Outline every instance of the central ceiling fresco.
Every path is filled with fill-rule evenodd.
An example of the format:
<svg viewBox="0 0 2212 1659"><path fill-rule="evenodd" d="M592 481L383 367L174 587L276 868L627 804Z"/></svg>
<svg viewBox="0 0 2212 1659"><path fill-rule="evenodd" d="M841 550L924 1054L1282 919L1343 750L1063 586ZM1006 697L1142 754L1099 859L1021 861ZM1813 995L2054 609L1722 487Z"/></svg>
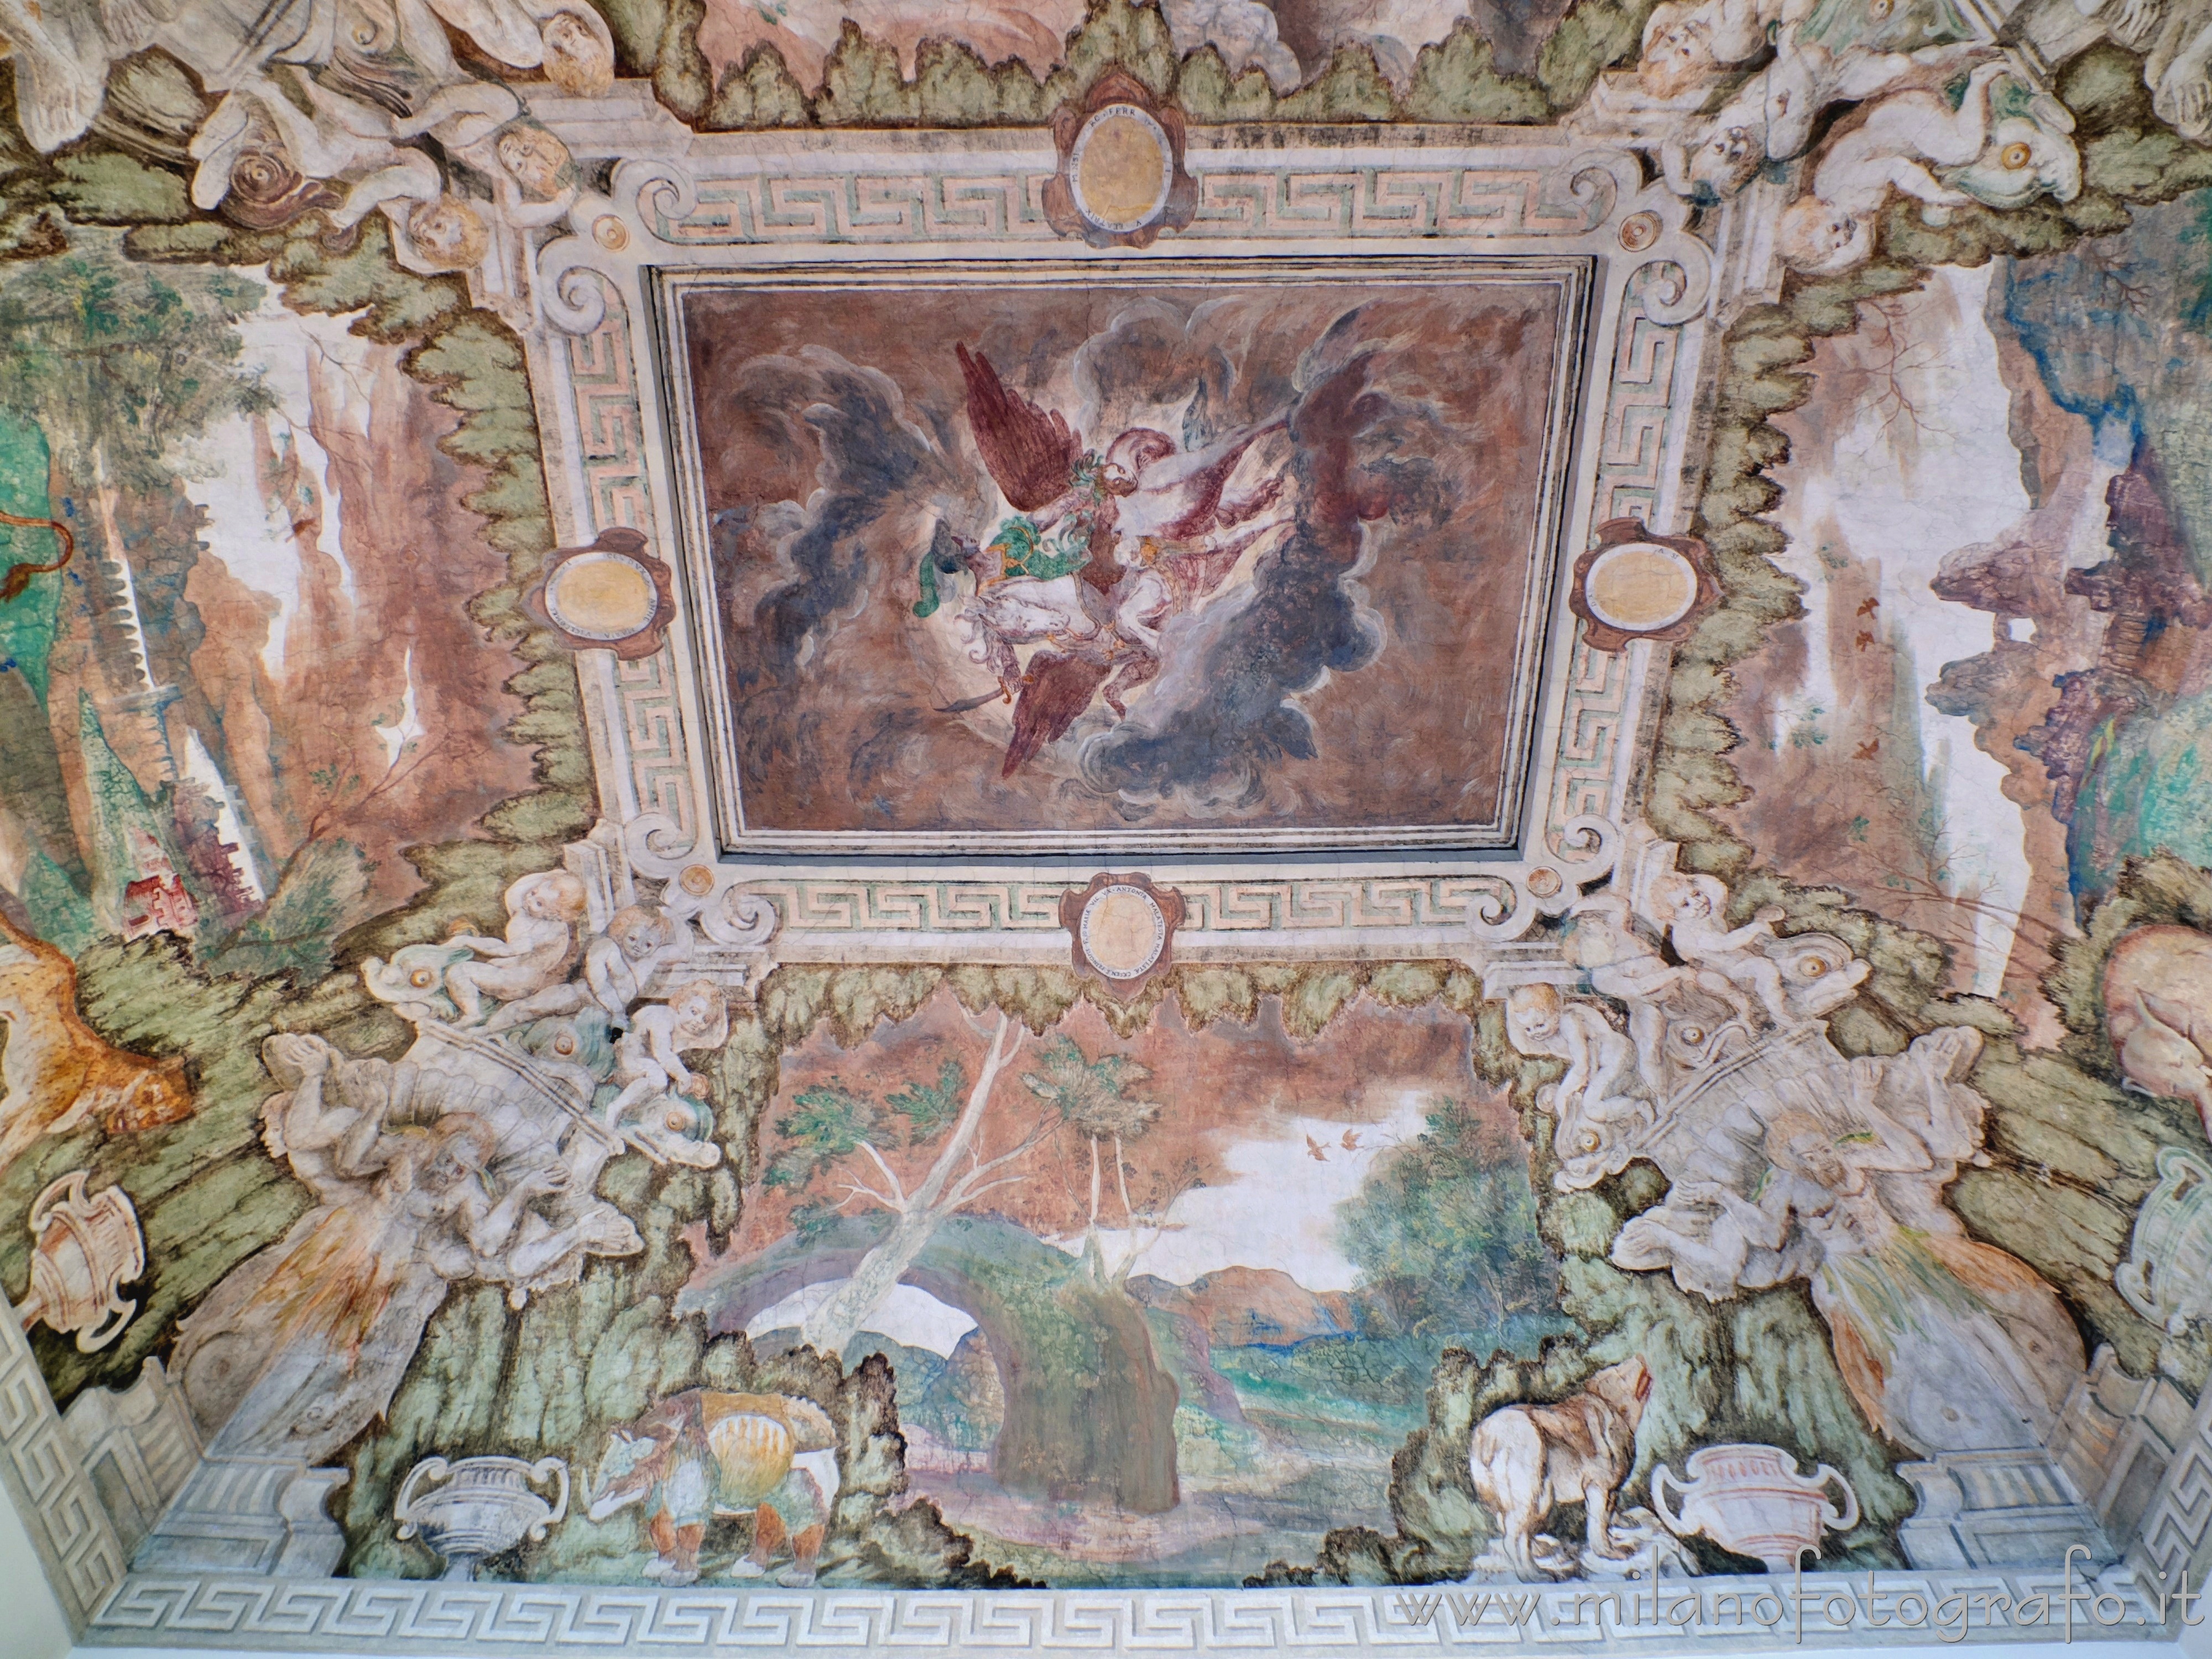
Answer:
<svg viewBox="0 0 2212 1659"><path fill-rule="evenodd" d="M1361 259L1332 270L1251 260L1158 273L1176 280L1102 289L1079 266L1032 288L1022 266L964 273L959 288L688 289L680 304L742 817L736 846L770 840L915 848L1176 845L1194 829L1241 830L1226 845L1324 837L1370 845L1510 843L1546 611L1583 273L1572 268L1434 270ZM867 343L890 303L900 319L895 337Z"/></svg>
<svg viewBox="0 0 2212 1659"><path fill-rule="evenodd" d="M2212 674L2212 9L2203 0L0 0L0 1474L82 1643L424 1654L888 1644L1306 1649L1668 1636L1722 1645L2176 1637L2212 1564L2212 788L2198 760Z"/></svg>

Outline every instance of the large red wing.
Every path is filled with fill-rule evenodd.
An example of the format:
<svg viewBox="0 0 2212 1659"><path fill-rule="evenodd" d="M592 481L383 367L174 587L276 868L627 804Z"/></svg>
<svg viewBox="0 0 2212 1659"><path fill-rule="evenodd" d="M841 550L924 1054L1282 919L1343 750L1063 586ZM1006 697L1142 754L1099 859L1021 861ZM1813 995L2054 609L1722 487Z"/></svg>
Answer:
<svg viewBox="0 0 2212 1659"><path fill-rule="evenodd" d="M1031 658L1013 713L1013 729L1001 775L1010 776L1046 744L1060 738L1086 709L1109 672L1105 665L1041 650Z"/></svg>
<svg viewBox="0 0 2212 1659"><path fill-rule="evenodd" d="M971 427L987 465L1008 502L1018 512L1036 512L1066 491L1082 451L1080 439L1058 411L1047 411L1006 386L988 357L955 344L966 383L967 407Z"/></svg>

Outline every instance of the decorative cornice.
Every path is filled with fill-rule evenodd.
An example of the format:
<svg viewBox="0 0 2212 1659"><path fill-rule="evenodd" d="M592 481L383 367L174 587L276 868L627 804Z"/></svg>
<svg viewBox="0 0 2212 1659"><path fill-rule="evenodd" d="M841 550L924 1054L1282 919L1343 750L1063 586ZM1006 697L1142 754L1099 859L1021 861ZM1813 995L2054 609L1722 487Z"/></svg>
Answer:
<svg viewBox="0 0 2212 1659"><path fill-rule="evenodd" d="M606 814L639 876L711 872L702 915L738 888L776 915L768 962L933 959L1030 963L1061 957L1057 896L1107 867L1139 867L1188 895L1193 909L1176 942L1179 961L1454 956L1471 939L1513 938L1607 874L1613 826L1630 807L1664 644L1603 652L1578 639L1561 599L1553 605L1545 692L1534 708L1520 848L1469 857L1446 848L1377 850L1351 865L1278 848L1265 870L1216 863L1237 849L1118 848L1038 871L1003 865L1004 842L967 848L957 878L902 854L851 847L726 859L727 809L708 632L696 616L658 651L625 662L596 651L580 660ZM687 487L662 458L670 438L643 309L671 271L891 256L920 271L933 258L1069 258L1070 245L1046 224L1036 193L1058 161L1048 135L1034 131L701 136L643 109L635 123L610 119L610 100L549 100L535 110L582 157L624 143L606 195L577 205L571 234L542 250L534 290L549 326L529 335L562 538L580 544L612 525L633 527L680 567ZM1589 256L1600 269L1590 301L1599 366L1575 422L1580 445L1561 556L1570 563L1601 521L1633 516L1662 536L1681 526L1680 478L1694 462L1695 398L1717 267L1716 252L1691 233L1686 204L1644 177L1635 157L1552 131L1404 130L1333 149L1325 132L1203 129L1190 132L1187 162L1200 189L1194 221L1146 252L1123 248L1111 257L1134 264L1172 249L1226 254L1296 238L1301 256L1394 242L1407 255ZM679 572L678 609L698 611L696 581Z"/></svg>
<svg viewBox="0 0 2212 1659"><path fill-rule="evenodd" d="M0 1480L21 1517L49 1581L74 1629L82 1630L124 1577L123 1549L116 1530L67 1435L14 1307L0 1296Z"/></svg>
<svg viewBox="0 0 2212 1659"><path fill-rule="evenodd" d="M599 327L608 296L587 273L596 271L627 289L640 264L694 260L715 249L724 260L801 257L810 246L855 258L868 248L917 255L939 248L962 256L1064 255L1068 242L1054 226L1045 196L1064 166L1045 131L963 132L954 143L896 133L828 134L805 143L779 135L699 136L662 120L659 143L595 106L570 119L574 100L532 106L580 159L613 161L609 192L580 195L567 216L569 234L550 239L537 252L535 295L546 321L571 333ZM1287 129L1258 143L1247 128L1193 129L1184 160L1196 194L1192 219L1169 240L1116 252L1166 258L1203 244L1415 240L1425 252L1452 251L1448 244L1540 246L1589 237L1671 277L1645 301L1649 314L1675 325L1698 316L1711 301L1717 256L1692 229L1689 205L1662 185L1647 184L1635 155L1548 129L1513 129L1509 143L1472 145L1466 130L1392 129L1389 143L1347 150L1311 130Z"/></svg>
<svg viewBox="0 0 2212 1659"><path fill-rule="evenodd" d="M1974 1641L2060 1640L2058 1619L2022 1628L1996 1606L2062 1596L2068 1579L2058 1571L1808 1574L1799 1605L1791 1579L1764 1576L1661 1580L1659 1613L1644 1583L1139 1592L785 1590L428 1582L168 1577L135 1574L84 1632L87 1644L179 1649L314 1649L389 1656L644 1654L927 1651L1044 1656L1073 1652L1344 1656L1425 1651L1475 1644L1575 1652L1616 1651L1622 1639L1693 1641L1701 1651L1864 1645L1884 1616L1893 1641L1900 1603L1931 1620L1942 1607L1951 1632ZM2170 1640L2123 1572L2100 1584L2075 1574L2075 1633L2082 1638ZM1529 1618L1517 1631L1501 1607L1468 1613L1485 1589L1526 1597ZM2107 1627L2091 1620L2090 1598L2102 1589L2122 1621ZM1696 1614L1677 1625L1664 1615L1693 1595Z"/></svg>

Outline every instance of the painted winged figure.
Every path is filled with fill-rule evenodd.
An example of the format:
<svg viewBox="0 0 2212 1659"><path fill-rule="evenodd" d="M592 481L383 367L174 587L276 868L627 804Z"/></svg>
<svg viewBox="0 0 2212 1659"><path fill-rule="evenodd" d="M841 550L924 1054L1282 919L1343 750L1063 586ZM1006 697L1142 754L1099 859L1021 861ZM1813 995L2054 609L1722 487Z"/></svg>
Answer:
<svg viewBox="0 0 2212 1659"><path fill-rule="evenodd" d="M945 599L939 584L966 572L976 584L957 614L973 661L991 670L1000 689L948 709L960 713L996 696L1013 704L1013 732L1001 775L1011 775L1101 698L1118 719L1127 715L1126 696L1162 672L1162 626L1220 587L1245 552L1292 520L1279 507L1285 481L1279 471L1236 501L1226 498L1227 485L1254 443L1287 423L1282 415L1188 450L1157 428L1130 428L1100 452L1088 448L1061 413L1045 410L1006 386L988 356L956 345L965 382L968 416L978 449L1012 512L981 545L940 520L921 562L919 617L934 614ZM1015 647L1036 647L1024 665Z"/></svg>

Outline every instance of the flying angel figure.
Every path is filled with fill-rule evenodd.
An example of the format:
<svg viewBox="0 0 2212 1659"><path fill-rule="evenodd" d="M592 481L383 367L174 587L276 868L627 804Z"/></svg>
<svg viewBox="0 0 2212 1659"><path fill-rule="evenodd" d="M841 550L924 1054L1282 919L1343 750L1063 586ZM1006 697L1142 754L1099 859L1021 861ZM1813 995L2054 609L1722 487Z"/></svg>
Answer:
<svg viewBox="0 0 2212 1659"><path fill-rule="evenodd" d="M993 670L1000 690L945 709L961 713L997 696L1013 703L1013 730L1001 775L1006 776L1066 732L1101 696L1118 719L1127 715L1124 695L1161 672L1161 626L1219 588L1245 551L1291 521L1288 512L1274 513L1285 483L1280 471L1238 501L1224 499L1229 480L1255 442L1287 425L1287 413L1188 451L1157 428L1129 428L1100 453L1088 448L1061 413L1046 410L1006 386L988 357L958 344L969 423L983 459L1012 513L981 546L940 521L921 563L920 617L940 608L939 579L969 572L977 586L957 615L969 638L969 659ZM1014 651L1018 645L1037 645L1024 668Z"/></svg>

